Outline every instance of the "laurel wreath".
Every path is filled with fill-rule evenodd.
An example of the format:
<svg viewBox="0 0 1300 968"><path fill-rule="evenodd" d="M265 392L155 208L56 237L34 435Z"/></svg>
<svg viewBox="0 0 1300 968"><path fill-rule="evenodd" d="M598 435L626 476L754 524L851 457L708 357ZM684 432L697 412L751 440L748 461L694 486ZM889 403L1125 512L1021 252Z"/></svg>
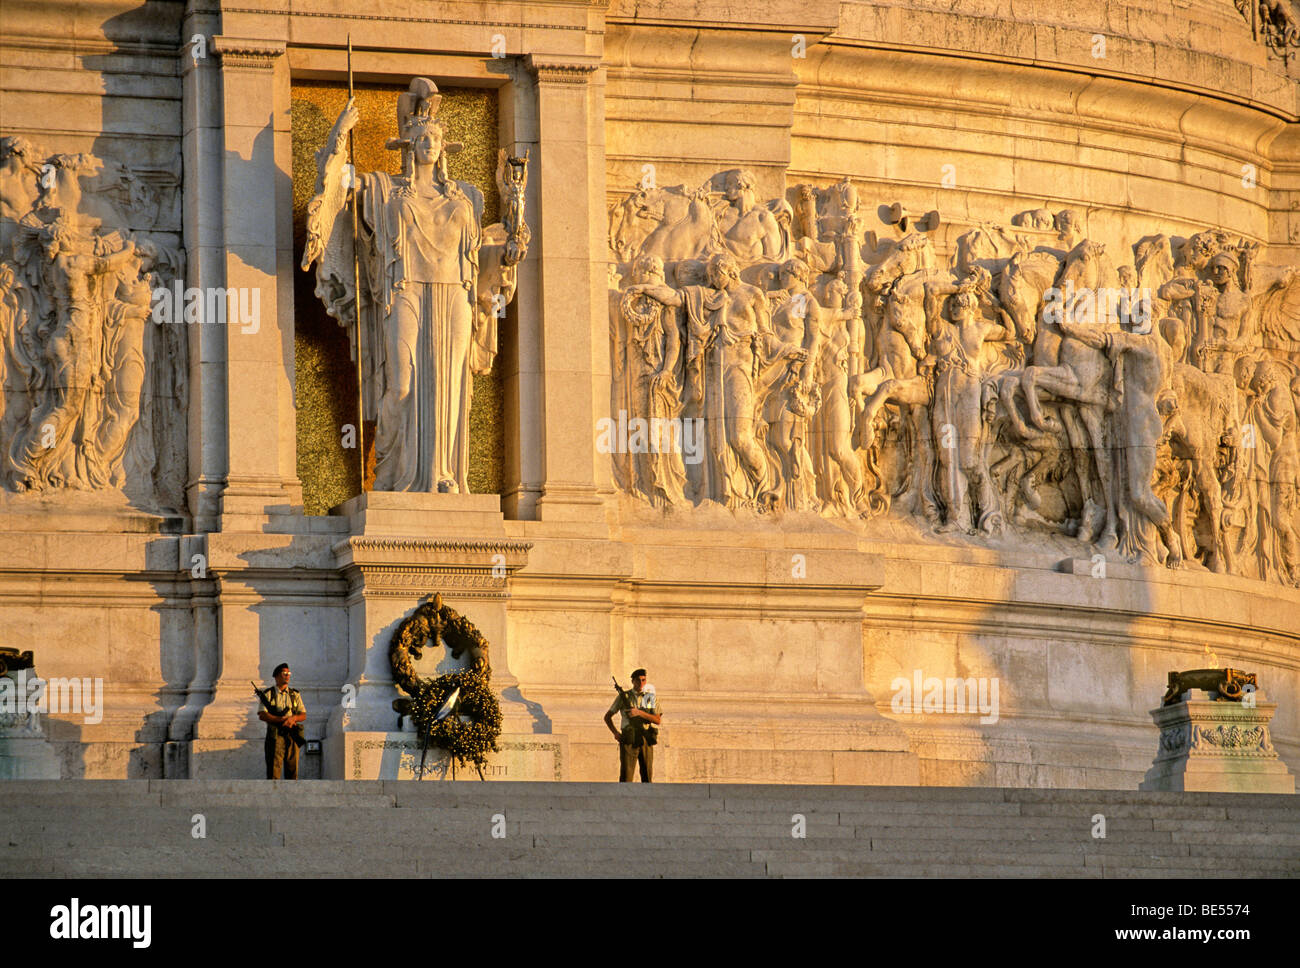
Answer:
<svg viewBox="0 0 1300 968"><path fill-rule="evenodd" d="M412 614L402 622L391 639L389 657L396 684L408 695L393 702L394 711L411 717L422 745L444 749L462 766L471 762L481 771L490 753L499 752L497 741L503 724L499 702L490 685L489 643L469 620L444 604L439 593L421 602ZM440 639L450 648L454 659L468 651L472 662L467 668L431 679L417 676L414 665L427 645L436 645ZM460 688L457 711L438 722L436 714L456 688Z"/></svg>

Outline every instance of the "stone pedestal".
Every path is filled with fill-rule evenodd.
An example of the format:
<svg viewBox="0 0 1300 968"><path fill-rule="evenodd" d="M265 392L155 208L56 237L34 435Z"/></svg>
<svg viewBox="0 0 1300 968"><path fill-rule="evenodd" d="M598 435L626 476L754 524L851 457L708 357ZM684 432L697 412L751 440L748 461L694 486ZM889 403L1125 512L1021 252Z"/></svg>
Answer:
<svg viewBox="0 0 1300 968"><path fill-rule="evenodd" d="M1151 714L1160 731L1157 755L1140 786L1140 790L1254 793L1295 793L1295 781L1273 747L1268 726L1278 705L1262 701L1262 694L1255 692L1256 701L1252 706L1242 703L1192 699L1151 710Z"/></svg>
<svg viewBox="0 0 1300 968"><path fill-rule="evenodd" d="M425 756L422 777L420 768L422 752L419 739L414 731L369 732L351 731L344 734L329 748L336 760L326 759L325 770L330 774L353 780L392 779L459 780L479 781L478 771L471 765L457 766L453 774L448 753L431 747ZM497 739L500 752L491 756L481 779L555 781L569 779L569 754L567 736L552 734L504 733Z"/></svg>
<svg viewBox="0 0 1300 968"><path fill-rule="evenodd" d="M506 536L500 496L487 494L452 494L367 491L330 510L332 516L348 517L352 534L368 537L472 538L482 541Z"/></svg>
<svg viewBox="0 0 1300 968"><path fill-rule="evenodd" d="M0 780L49 779L61 779L61 771L57 755L53 746L48 742L41 717L35 713L8 714L0 713Z"/></svg>
<svg viewBox="0 0 1300 968"><path fill-rule="evenodd" d="M390 667L389 650L393 633L423 599L440 592L445 603L469 619L489 641L493 687L501 697L505 735L531 736L535 723L510 667L506 607L510 574L524 565L530 544L507 539L498 496L494 495L370 492L349 500L332 512L350 517L353 535L336 543L333 555L348 581L349 673L338 708L330 715L324 737L323 772L326 778L394 779L414 774L420 751L413 733L402 732L392 703L399 695ZM517 742L499 765L510 778L554 779L556 754L546 753L548 763L535 767L523 765L529 753ZM449 671L449 653L431 647L416 668L429 677ZM438 750L431 750L426 765L442 762ZM414 765L409 761L409 749L416 750Z"/></svg>

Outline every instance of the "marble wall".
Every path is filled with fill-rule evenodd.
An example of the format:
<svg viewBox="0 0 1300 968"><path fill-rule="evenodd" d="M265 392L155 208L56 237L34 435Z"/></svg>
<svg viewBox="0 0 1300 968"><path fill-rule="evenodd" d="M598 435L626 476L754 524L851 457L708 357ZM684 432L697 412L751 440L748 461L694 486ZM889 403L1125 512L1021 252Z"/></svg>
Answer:
<svg viewBox="0 0 1300 968"><path fill-rule="evenodd" d="M134 292L171 274L200 291L257 293L259 317L242 324L141 327L139 348L50 385L80 389L70 435L38 488L0 491L0 645L35 651L38 672L104 679L106 716L52 716L48 731L64 776L260 776L261 730L248 684L287 660L304 694L309 738L344 743L350 730L383 733L390 700L386 634L426 594L435 592L491 633L508 732L562 737L569 779L612 779L616 757L601 718L612 697L608 678L645 665L666 710L659 776L680 780L1136 787L1156 750L1149 711L1169 670L1217 664L1259 672L1281 757L1300 768L1300 595L1289 544L1279 537L1253 566L1219 567L1223 525L1206 478L1157 493L1177 521L1182 567L1170 565L1172 540L1152 539L1148 556L1078 533L1101 448L1060 446L1059 469L1041 476L1042 517L1063 527L1020 527L1004 506L1001 534L958 488L936 501L937 521L899 500L907 473L921 466L936 381L883 392L865 423L866 404L900 369L963 355L925 342L1017 315L1001 284L1019 251L1065 262L1086 241L1134 275L1160 237L1194 290L1250 299L1253 370L1220 395L1248 425L1278 419L1257 475L1255 532L1296 522L1294 429L1272 406L1274 386L1295 382L1289 267L1299 258L1296 59L1283 60L1229 3L1046 0L354 4L7 1L0 37L5 223L0 335L27 360L5 359L6 413L44 414L54 404L39 379L15 375L63 372L54 346L63 330L133 348ZM320 513L356 487L352 451L310 448L313 473L335 482L318 493L304 466L303 402L310 397L296 336L311 281L295 242L295 92L345 80L348 34L358 81L369 90L404 91L413 76L493 104L483 141L517 156L529 153L524 210L531 239L497 335L501 440L495 472L470 487L501 496L371 493L335 514ZM678 466L611 449L604 418L642 415L705 420L708 463ZM784 331L744 405L764 473L745 483L746 435L732 427L740 368L715 342L741 314ZM130 429L153 456L69 487L61 468L92 464L85 428L115 425L99 401L129 400ZM996 721L975 711L934 713L897 703L900 679L922 676L997 681ZM653 341L695 338L721 389L689 393L630 365ZM63 264L93 280L94 300L51 295L58 288L39 260L11 256L27 217L28 250L48 254L59 218L76 224ZM967 352L980 377L1003 377L1012 411L1030 405L1012 338L986 344L1012 354L1000 363ZM917 284L918 346L903 345L886 372L879 349ZM91 155L116 175L41 185L53 156ZM1152 396L1216 370L1192 349L1166 363ZM967 415L994 463L1014 450L982 408ZM1160 297L1191 330L1223 317L1182 293ZM725 253L747 289L719 323ZM333 381L349 397L346 340L335 340ZM825 338L795 313L799 273ZM1210 260L1228 252L1236 287L1214 280ZM355 403L330 407L316 436L329 436ZM309 755L304 775L333 775L342 761ZM829 375L844 369L843 415L817 401L840 399Z"/></svg>

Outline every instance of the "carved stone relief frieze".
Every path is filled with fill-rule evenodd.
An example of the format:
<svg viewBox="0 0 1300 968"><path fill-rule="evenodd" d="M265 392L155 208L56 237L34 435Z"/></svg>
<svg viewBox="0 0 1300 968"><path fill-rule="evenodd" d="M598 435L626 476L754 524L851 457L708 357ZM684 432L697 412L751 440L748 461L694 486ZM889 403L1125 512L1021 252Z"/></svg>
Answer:
<svg viewBox="0 0 1300 968"><path fill-rule="evenodd" d="M1235 9L1251 24L1253 38L1263 43L1276 55L1287 61L1292 56L1296 48L1300 48L1300 21L1292 0L1234 0Z"/></svg>
<svg viewBox="0 0 1300 968"><path fill-rule="evenodd" d="M1093 552L1176 568L1188 562L1218 571L1300 586L1299 456L1295 434L1300 393L1300 283L1292 266L1268 266L1258 243L1212 228L1184 238L1154 233L1122 252L1090 238L1075 210L1034 209L957 233L935 211L916 219L897 205L877 209L890 230L868 231L868 212L849 179L827 186L794 184L782 199L758 200L750 173L731 169L698 186L644 187L617 200L610 209L612 400L597 441L623 490L661 509L715 504L762 513L800 511L859 521L889 513L913 515L931 529L1020 542L1041 534L1073 537Z"/></svg>
<svg viewBox="0 0 1300 968"><path fill-rule="evenodd" d="M1192 750L1204 749L1228 751L1238 755L1254 753L1261 755L1273 755L1274 751L1268 735L1268 727L1261 725L1252 726L1233 724L1211 726L1196 726L1192 743Z"/></svg>
<svg viewBox="0 0 1300 968"><path fill-rule="evenodd" d="M85 153L50 154L20 136L7 136L0 140L0 376L4 388L0 426L0 487L12 492L118 491L149 511L184 508L187 335L182 325L158 325L154 295L184 276L184 253L173 234L159 230L164 203L149 181L125 166Z"/></svg>

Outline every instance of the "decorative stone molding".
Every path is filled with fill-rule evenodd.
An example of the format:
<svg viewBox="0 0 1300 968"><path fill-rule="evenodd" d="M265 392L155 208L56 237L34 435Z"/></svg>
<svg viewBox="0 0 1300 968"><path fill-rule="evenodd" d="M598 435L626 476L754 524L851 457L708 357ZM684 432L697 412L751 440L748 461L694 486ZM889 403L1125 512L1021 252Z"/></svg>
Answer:
<svg viewBox="0 0 1300 968"><path fill-rule="evenodd" d="M922 518L931 530L1041 547L1053 535L1069 535L1088 548L1087 559L1179 567L1190 558L1215 571L1300 586L1300 526L1293 508L1300 475L1296 446L1300 380L1287 348L1300 338L1300 275L1293 266L1267 264L1260 243L1213 227L1184 237L1151 233L1125 253L1091 240L1076 210L1043 206L954 234L935 211L906 228L896 204L889 233L867 229L869 207L852 181L792 185L783 197L761 199L753 172L739 167L717 173L697 188L648 184L615 203L610 210L612 389L609 417L597 421L597 449L611 457L616 485L659 509L722 506L734 511L818 513L855 522L898 513Z"/></svg>
<svg viewBox="0 0 1300 968"><path fill-rule="evenodd" d="M273 69L277 58L285 54L286 46L284 42L267 41L245 38L237 38L220 35L213 38L213 48L221 57L224 68L260 71L269 71Z"/></svg>
<svg viewBox="0 0 1300 968"><path fill-rule="evenodd" d="M476 570L440 567L432 568L405 568L360 566L350 574L349 593L364 593L367 597L408 598L443 588L456 598L489 598L496 599L506 597L507 579L494 577L490 570Z"/></svg>
<svg viewBox="0 0 1300 968"><path fill-rule="evenodd" d="M488 541L371 537L352 537L336 544L332 550L342 564L359 564L425 561L444 563L453 562L468 564L480 562L500 555L510 569L522 567L532 546L532 542L510 541Z"/></svg>
<svg viewBox="0 0 1300 968"><path fill-rule="evenodd" d="M594 73L601 68L600 58L579 59L575 57L556 57L548 55L529 54L526 59L526 65L529 71L535 75L540 83L565 84L585 84Z"/></svg>
<svg viewBox="0 0 1300 968"><path fill-rule="evenodd" d="M553 16L548 17L544 7L537 17L530 19L522 15L517 19L475 17L416 17L367 12L359 10L337 11L314 11L294 9L288 14L291 18L309 21L315 19L424 25L428 24L454 26L493 28L538 29L572 31L584 31L588 28L582 24L557 23ZM238 14L258 16L284 16L286 12L283 8L271 9L256 7L224 7L222 13L228 16ZM608 0L588 0L592 7L602 6ZM472 4L479 10L483 9L482 4Z"/></svg>
<svg viewBox="0 0 1300 968"><path fill-rule="evenodd" d="M421 593L442 590L455 597L501 599L507 597L510 576L525 565L531 543L514 541L486 541L352 537L335 545L334 554L349 583L349 596L408 598Z"/></svg>
<svg viewBox="0 0 1300 968"><path fill-rule="evenodd" d="M1141 785L1142 790L1195 790L1217 792L1251 792L1294 793L1294 780L1279 757L1269 734L1269 725L1278 704L1262 701L1261 693L1251 693L1258 701L1254 705L1227 701L1187 700L1153 709L1150 714L1160 730L1157 754Z"/></svg>
<svg viewBox="0 0 1300 968"><path fill-rule="evenodd" d="M531 543L510 541L494 542L459 541L445 541L434 539L402 538L356 538L344 543L359 551L428 551L449 552L463 551L467 552L496 551L517 553L525 552L532 547Z"/></svg>

